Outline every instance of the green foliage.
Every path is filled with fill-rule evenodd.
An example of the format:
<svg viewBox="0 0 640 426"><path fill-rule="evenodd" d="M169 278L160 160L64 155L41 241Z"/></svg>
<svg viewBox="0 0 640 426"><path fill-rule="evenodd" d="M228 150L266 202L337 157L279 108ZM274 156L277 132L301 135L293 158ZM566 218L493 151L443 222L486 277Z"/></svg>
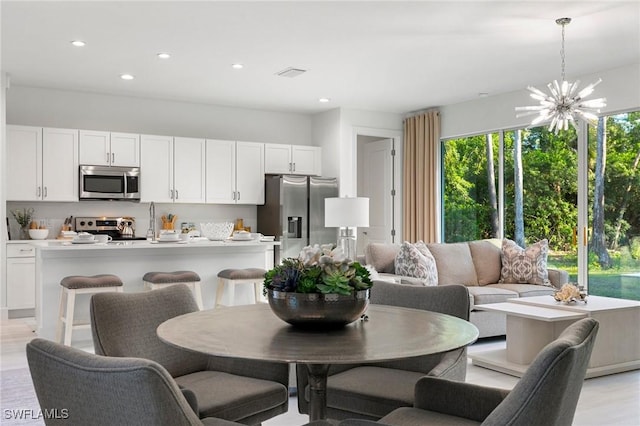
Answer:
<svg viewBox="0 0 640 426"><path fill-rule="evenodd" d="M630 255L633 259L638 260L640 260L640 237L632 237L630 243Z"/></svg>

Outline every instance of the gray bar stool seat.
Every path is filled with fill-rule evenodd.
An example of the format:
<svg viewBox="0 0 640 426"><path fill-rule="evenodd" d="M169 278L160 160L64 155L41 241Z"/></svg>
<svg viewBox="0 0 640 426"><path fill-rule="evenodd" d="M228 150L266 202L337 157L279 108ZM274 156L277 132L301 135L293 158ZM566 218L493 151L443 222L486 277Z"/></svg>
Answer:
<svg viewBox="0 0 640 426"><path fill-rule="evenodd" d="M217 274L219 281L216 296L216 306L221 305L221 301L223 297L225 287L228 287L230 303L233 305L235 296L235 285L240 284L254 284L254 303L258 303L261 299L261 290L266 270L259 268L246 268L244 269L224 269Z"/></svg>
<svg viewBox="0 0 640 426"><path fill-rule="evenodd" d="M175 271L173 272L147 272L143 277L143 281L145 289L154 290L165 287L169 285L182 284L188 286L193 293L197 304L200 310L203 310L203 305L201 292L200 277L196 272L190 271Z"/></svg>
<svg viewBox="0 0 640 426"><path fill-rule="evenodd" d="M123 292L123 284L121 280L118 276L109 274L101 274L93 276L79 276L77 275L64 277L60 282L61 288L58 323L56 333L56 341L71 346L72 331L75 329L85 329L90 328L90 322L80 322L74 321L75 301L76 295L81 294L92 294L104 292ZM64 332L64 341L63 338L63 330Z"/></svg>

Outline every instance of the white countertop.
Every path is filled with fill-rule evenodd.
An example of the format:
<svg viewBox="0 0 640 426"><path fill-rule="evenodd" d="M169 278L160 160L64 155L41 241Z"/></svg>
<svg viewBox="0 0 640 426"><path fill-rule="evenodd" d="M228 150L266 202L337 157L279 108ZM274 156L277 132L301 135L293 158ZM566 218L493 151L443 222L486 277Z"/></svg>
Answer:
<svg viewBox="0 0 640 426"><path fill-rule="evenodd" d="M73 243L69 240L13 240L12 243L27 243L32 245L43 251L95 250L105 250L140 249L144 248L155 249L177 248L186 247L194 248L199 247L229 247L258 246L262 247L269 246L280 246L280 241L261 241L257 240L245 241L235 241L230 239L222 241L212 241L200 239L189 241L165 242L155 242L144 240L118 241L114 241L107 243L89 243L79 244Z"/></svg>

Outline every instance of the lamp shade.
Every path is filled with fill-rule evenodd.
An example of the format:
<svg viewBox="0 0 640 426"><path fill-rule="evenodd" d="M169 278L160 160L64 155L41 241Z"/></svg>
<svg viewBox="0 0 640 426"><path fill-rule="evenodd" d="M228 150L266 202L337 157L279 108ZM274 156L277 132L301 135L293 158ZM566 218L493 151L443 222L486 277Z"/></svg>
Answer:
<svg viewBox="0 0 640 426"><path fill-rule="evenodd" d="M325 198L325 227L369 227L369 198L359 197L342 197L340 198Z"/></svg>

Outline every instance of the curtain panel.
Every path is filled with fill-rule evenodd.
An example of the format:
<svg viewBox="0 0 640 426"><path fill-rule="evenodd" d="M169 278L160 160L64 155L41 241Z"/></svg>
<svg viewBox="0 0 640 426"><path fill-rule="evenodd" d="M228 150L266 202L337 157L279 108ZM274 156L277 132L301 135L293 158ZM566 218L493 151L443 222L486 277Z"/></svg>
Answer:
<svg viewBox="0 0 640 426"><path fill-rule="evenodd" d="M404 124L403 184L404 195L403 204L403 241L415 242L419 240L426 242L437 242L438 238L437 221L437 187L437 155L440 136L440 116L438 110L433 110L405 119Z"/></svg>

